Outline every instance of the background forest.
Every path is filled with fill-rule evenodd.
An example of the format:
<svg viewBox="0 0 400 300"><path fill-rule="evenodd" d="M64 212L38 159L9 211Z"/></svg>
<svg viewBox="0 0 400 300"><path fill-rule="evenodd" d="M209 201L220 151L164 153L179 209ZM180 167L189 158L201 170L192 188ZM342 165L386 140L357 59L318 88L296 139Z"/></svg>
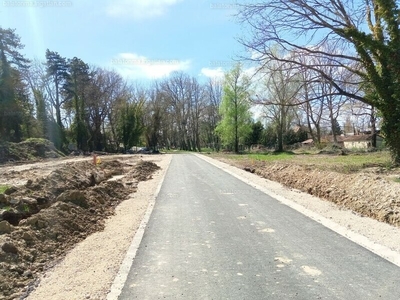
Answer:
<svg viewBox="0 0 400 300"><path fill-rule="evenodd" d="M86 152L91 151L124 152L134 146L146 146L153 149L163 148L199 151L203 149L241 151L253 145L260 145L281 151L289 146L311 138L317 146L324 146L328 135L333 142L342 134L352 134L362 132L376 132L377 114L372 106L345 96L332 93L333 85L316 71L309 69L299 70L288 63L276 60L261 69L232 63L232 69L225 72L225 78L216 78L203 82L182 72L175 72L170 76L145 86L130 82L114 71L90 65L77 57L67 58L55 51L46 50L45 61L29 60L20 53L23 46L15 30L0 28L0 140L11 142L18 142L31 138L44 138L53 142L56 148L66 153L75 150ZM333 76L342 81L351 78L351 74L337 71ZM282 49L276 48L276 56L285 54Z"/></svg>

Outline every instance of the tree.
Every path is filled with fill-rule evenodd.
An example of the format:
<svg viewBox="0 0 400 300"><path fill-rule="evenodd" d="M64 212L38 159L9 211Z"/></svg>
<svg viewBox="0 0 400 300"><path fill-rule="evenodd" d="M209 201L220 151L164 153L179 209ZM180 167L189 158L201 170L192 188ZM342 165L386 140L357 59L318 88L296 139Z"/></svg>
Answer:
<svg viewBox="0 0 400 300"><path fill-rule="evenodd" d="M120 75L115 72L106 70L96 67L91 67L90 73L91 75L90 80L86 88L85 107L86 115L85 120L89 133L88 145L90 150L105 151L107 141L105 128L107 124L107 117L111 114L117 114L115 120L118 120L120 111L116 108L113 112L115 102L119 101L125 103L119 103L118 109L125 104L127 98L131 98L134 91L128 88Z"/></svg>
<svg viewBox="0 0 400 300"><path fill-rule="evenodd" d="M334 119L331 131L331 134L334 136L338 136L342 134L343 132L339 123L337 120L338 119ZM337 140L334 140L335 143L337 143Z"/></svg>
<svg viewBox="0 0 400 300"><path fill-rule="evenodd" d="M56 114L56 121L60 129L64 128L61 118L61 108L64 101L62 101L60 96L62 87L67 77L67 71L68 67L67 62L65 58L60 56L57 52L51 51L47 48L45 56L46 56L46 66L47 74L49 79L52 83L54 87L54 93L50 92L51 90L48 85L48 90L51 102L55 110Z"/></svg>
<svg viewBox="0 0 400 300"><path fill-rule="evenodd" d="M251 26L253 30L252 38L240 41L249 48L257 61L274 60L288 60L299 65L305 66L318 72L335 87L335 93L356 99L375 107L381 112L383 119L382 129L385 134L387 144L391 150L394 163L400 163L400 119L397 114L400 109L400 22L398 1L394 0L354 1L330 0L312 0L308 1L300 0L287 1L283 0L270 0L255 4L242 4L239 13L240 19ZM331 76L311 63L304 64L295 59L285 57L281 58L276 57L270 47L277 44L290 51L302 51L313 57L321 57L328 58L332 67L340 67L347 70L356 75L345 84ZM345 51L333 51L323 45L328 41ZM361 86L365 90L361 92L353 86Z"/></svg>
<svg viewBox="0 0 400 300"><path fill-rule="evenodd" d="M92 75L87 64L80 59L75 57L68 61L68 72L67 79L63 87L68 101L68 106L74 115L74 120L72 127L73 138L77 144L77 148L84 151L89 151L88 139L89 141L89 135L87 105L87 94L88 90L87 88L92 79Z"/></svg>
<svg viewBox="0 0 400 300"><path fill-rule="evenodd" d="M172 109L172 114L176 127L179 131L177 137L181 150L197 151L201 151L200 138L200 119L202 115L204 107L205 89L198 82L195 78L190 77L186 74L177 72L170 79L165 81L162 85L163 89L162 93L163 97Z"/></svg>
<svg viewBox="0 0 400 300"><path fill-rule="evenodd" d="M264 129L264 127L260 121L256 121L258 122L253 122L251 125L251 130L249 134L246 139L246 144L249 148L253 145L257 144L261 144L262 140L262 136Z"/></svg>
<svg viewBox="0 0 400 300"><path fill-rule="evenodd" d="M220 108L221 120L216 129L223 142L227 144L233 144L235 153L239 153L239 144L248 134L251 130L250 121L251 120L249 111L250 107L249 96L250 80L243 72L240 64L238 64L229 72L225 74L223 88L223 96Z"/></svg>
<svg viewBox="0 0 400 300"><path fill-rule="evenodd" d="M220 146L219 136L216 134L215 130L220 120L219 107L221 103L222 95L222 85L220 81L214 79L210 79L206 85L206 102L205 113L203 117L203 125L202 125L204 136L205 144L209 147L214 150L219 150Z"/></svg>
<svg viewBox="0 0 400 300"><path fill-rule="evenodd" d="M352 126L353 131L364 132L370 132L372 137L371 143L372 147L377 147L377 127L380 120L378 116L378 112L375 107L353 99L350 103L350 112L352 117L354 117L354 121L355 125Z"/></svg>
<svg viewBox="0 0 400 300"><path fill-rule="evenodd" d="M195 78L191 78L190 90L191 92L190 103L189 126L192 148L196 151L201 152L200 127L200 123L203 112L205 108L206 94L206 89L198 83L198 82Z"/></svg>
<svg viewBox="0 0 400 300"><path fill-rule="evenodd" d="M30 94L32 99L32 103L34 103L34 109L31 114L31 118L36 118L36 131L37 133L35 137L40 137L48 139L54 144L57 149L62 149L63 143L65 137L62 130L54 117L54 113L55 109L53 101L49 99L54 99L53 91L54 90L52 81L47 72L47 65L35 59L28 70L24 74L25 79L30 89Z"/></svg>
<svg viewBox="0 0 400 300"><path fill-rule="evenodd" d="M139 141L141 135L142 135L144 128L142 117L143 117L143 112L144 98L138 102L130 102L128 101L124 103L119 112L119 121L117 126L117 130L119 138L122 142L124 146L124 151L136 145Z"/></svg>
<svg viewBox="0 0 400 300"><path fill-rule="evenodd" d="M27 96L25 92L26 86L22 79L21 71L27 69L29 61L22 56L18 51L24 47L20 42L19 36L15 34L15 30L11 29L2 29L0 26L0 138L4 138L7 140L20 141L22 137L22 126L26 112L24 108L27 100Z"/></svg>
<svg viewBox="0 0 400 300"><path fill-rule="evenodd" d="M146 143L148 147L158 151L157 147L159 146L160 136L160 132L163 128L165 135L166 145L169 150L170 145L170 140L168 136L169 127L167 123L163 124L166 126L162 126L162 122L167 120L162 116L165 116L165 104L167 104L163 102L163 95L159 89L158 85L156 83L149 92L149 100L147 101L145 109L146 111L144 118L145 124L145 131Z"/></svg>
<svg viewBox="0 0 400 300"><path fill-rule="evenodd" d="M301 87L300 78L289 63L276 61L272 62L272 61L265 65L262 71L263 75L261 96L259 94L255 102L264 106L265 115L275 127L275 131L277 136L277 146L276 150L281 153L284 149L284 137L286 133L290 128L291 124L294 119L294 109L297 104L296 99Z"/></svg>
<svg viewBox="0 0 400 300"><path fill-rule="evenodd" d="M261 143L265 146L269 148L274 148L276 147L277 139L276 133L275 126L271 125L272 124L267 124L265 129L262 134L262 136Z"/></svg>
<svg viewBox="0 0 400 300"><path fill-rule="evenodd" d="M325 106L324 99L323 97L315 97L318 93L319 87L314 83L304 82L302 91L299 93L303 94L304 98L300 100L301 105L300 103L299 107L305 112L306 123L310 134L314 142L318 146L321 142L321 122L323 114L323 110ZM314 96L315 100L310 100Z"/></svg>

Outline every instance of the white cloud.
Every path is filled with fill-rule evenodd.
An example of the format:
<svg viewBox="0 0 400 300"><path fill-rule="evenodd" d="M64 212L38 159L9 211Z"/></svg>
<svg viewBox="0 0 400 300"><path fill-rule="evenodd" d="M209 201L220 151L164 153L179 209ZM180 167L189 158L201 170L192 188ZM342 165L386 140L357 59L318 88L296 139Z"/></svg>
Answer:
<svg viewBox="0 0 400 300"><path fill-rule="evenodd" d="M118 71L122 76L132 79L157 79L169 76L172 72L177 71L184 71L190 68L190 60L178 60L154 59L150 59L144 56L139 55L134 53L121 53L112 59L112 67Z"/></svg>
<svg viewBox="0 0 400 300"><path fill-rule="evenodd" d="M223 68L219 67L217 68L202 68L200 72L201 75L211 78L219 79L223 79L224 77L224 72Z"/></svg>
<svg viewBox="0 0 400 300"><path fill-rule="evenodd" d="M224 77L225 72L229 72L229 70L221 67L215 68L206 68L206 67L201 69L200 74L201 76L205 76L210 78L221 79L221 81ZM243 74L251 78L255 77L257 79L257 75L255 76L256 71L256 67L249 67L247 68L243 68L242 70Z"/></svg>
<svg viewBox="0 0 400 300"><path fill-rule="evenodd" d="M176 4L183 0L111 0L107 8L107 13L114 17L132 17L137 20L155 17L162 15L165 13L168 7Z"/></svg>

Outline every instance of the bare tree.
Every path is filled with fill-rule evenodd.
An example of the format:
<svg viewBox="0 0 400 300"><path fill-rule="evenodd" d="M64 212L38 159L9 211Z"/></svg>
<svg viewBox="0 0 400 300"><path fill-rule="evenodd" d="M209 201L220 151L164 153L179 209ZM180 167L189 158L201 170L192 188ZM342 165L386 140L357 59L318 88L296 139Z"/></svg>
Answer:
<svg viewBox="0 0 400 300"><path fill-rule="evenodd" d="M251 27L252 33L251 38L240 40L244 45L251 50L253 60L259 61L263 64L270 60L290 61L299 65L305 65L294 57L277 57L271 49L276 43L288 51L306 52L309 56L327 58L331 67L346 69L357 76L351 77L353 81L343 84L313 64L311 59L305 66L316 71L335 88L335 93L361 101L378 108L383 117L383 128L385 132L387 142L392 152L393 161L400 164L400 120L396 112L400 110L400 25L398 1L394 0L355 1L339 0L295 0L291 1L279 0L267 0L260 3L245 3L240 6L239 18ZM362 84L365 93L353 92ZM327 41L335 49L341 49L346 51L331 51L332 47L326 47Z"/></svg>
<svg viewBox="0 0 400 300"><path fill-rule="evenodd" d="M285 134L289 129L292 121L293 121L295 116L294 111L297 105L297 98L302 85L299 75L290 63L275 61L270 61L269 63L264 65L262 72L264 74L262 86L264 91L264 95L258 95L257 99L254 103L264 105L266 117L270 119L269 123L275 126L277 137L277 146L276 150L280 152L284 151L284 142L283 138ZM278 51L276 48L274 51Z"/></svg>
<svg viewBox="0 0 400 300"><path fill-rule="evenodd" d="M190 93L191 93L190 106L190 118L189 116L190 124L191 137L192 141L191 143L194 150L201 151L200 128L201 120L205 107L205 101L206 97L205 90L204 86L200 85L195 78L191 78Z"/></svg>
<svg viewBox="0 0 400 300"><path fill-rule="evenodd" d="M351 100L348 106L349 117L352 122L353 131L366 133L370 133L372 137L371 143L372 147L376 147L377 145L376 141L376 137L378 133L378 129L377 129L380 119L376 110L375 107L369 105L362 102L355 100Z"/></svg>
<svg viewBox="0 0 400 300"><path fill-rule="evenodd" d="M191 81L190 77L186 74L181 72L176 72L170 77L172 78L167 79L160 84L161 89L165 97L169 104L173 109L174 116L175 120L175 124L177 128L178 132L179 146L181 150L192 150L191 140L189 138L188 133L189 135L188 129L191 104Z"/></svg>
<svg viewBox="0 0 400 300"><path fill-rule="evenodd" d="M164 97L157 83L153 83L155 84L148 90L148 99L146 103L144 119L146 129L145 130L146 143L148 147L154 150L158 150L159 143L161 138L164 138L163 144L169 149L170 145L170 140L168 135L169 131L169 126L164 121L169 120L166 117L165 104ZM163 132L161 135L161 130Z"/></svg>
<svg viewBox="0 0 400 300"><path fill-rule="evenodd" d="M305 120L310 134L315 144L319 146L321 142L321 123L323 114L324 106L324 97L321 96L321 86L319 82L319 77L317 73L312 70L305 68L300 68L299 77L302 83L302 85L297 96L297 101L299 109L304 112Z"/></svg>
<svg viewBox="0 0 400 300"><path fill-rule="evenodd" d="M220 81L215 79L209 79L205 87L206 91L206 102L205 113L203 117L203 128L205 137L206 145L214 150L219 150L220 145L219 136L215 133L215 129L220 120L219 107L221 103L222 97L222 85Z"/></svg>

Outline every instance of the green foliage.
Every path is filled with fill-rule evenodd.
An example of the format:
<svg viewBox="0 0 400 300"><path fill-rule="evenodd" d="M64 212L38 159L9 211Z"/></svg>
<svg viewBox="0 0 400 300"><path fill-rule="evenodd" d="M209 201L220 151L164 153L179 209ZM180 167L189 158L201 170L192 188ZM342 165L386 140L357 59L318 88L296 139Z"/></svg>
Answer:
<svg viewBox="0 0 400 300"><path fill-rule="evenodd" d="M64 87L63 86L67 99L69 100L69 104L74 113L74 120L71 126L71 130L76 141L78 149L85 151L89 151L88 139L89 141L89 129L87 125L86 103L87 91L87 86L90 82L91 76L88 65L78 58L75 57L68 61L68 73Z"/></svg>
<svg viewBox="0 0 400 300"><path fill-rule="evenodd" d="M261 140L263 145L269 148L275 148L275 147L277 143L277 137L274 126L270 125L269 124L263 132L262 140Z"/></svg>
<svg viewBox="0 0 400 300"><path fill-rule="evenodd" d="M331 135L335 134L337 136L341 135L343 132L339 123L335 118L334 122L333 129L330 133Z"/></svg>
<svg viewBox="0 0 400 300"><path fill-rule="evenodd" d="M224 145L233 146L234 152L239 153L239 144L244 144L246 136L251 132L251 121L249 97L250 80L243 73L243 72L239 63L229 72L225 74L223 89L223 96L220 108L221 121L219 123L216 128L216 132L220 137Z"/></svg>
<svg viewBox="0 0 400 300"><path fill-rule="evenodd" d="M250 146L256 144L261 144L262 142L262 136L264 129L264 127L260 121L256 121L258 122L253 122L251 125L251 130L246 138L246 145Z"/></svg>
<svg viewBox="0 0 400 300"><path fill-rule="evenodd" d="M263 154L241 154L243 155L211 154L218 157L222 157L235 160L246 161L250 163L254 161L261 161L269 163L274 163L278 161L284 163L290 164L293 163L307 167L308 166L323 170L328 170L345 174L357 172L367 168L374 167L374 168L379 167L386 170L394 167L390 160L390 153L386 151L378 151L380 152L366 153L358 153L346 155L323 155L316 153L304 155L304 153L282 152L274 152Z"/></svg>
<svg viewBox="0 0 400 300"><path fill-rule="evenodd" d="M144 110L143 111L144 101L136 103L136 102L131 103L127 102L120 107L119 113L119 117L117 127L118 136L119 140L123 143L125 151L130 148L138 144L139 140L141 136L144 131L143 116Z"/></svg>
<svg viewBox="0 0 400 300"><path fill-rule="evenodd" d="M304 130L299 130L296 132L292 129L290 129L286 131L283 136L283 141L285 145L291 145L302 142L303 141L307 139L307 132L303 131Z"/></svg>
<svg viewBox="0 0 400 300"><path fill-rule="evenodd" d="M29 121L29 117L27 106L29 103L26 89L26 85L23 81L21 72L27 68L29 61L22 56L18 51L23 48L19 36L15 34L15 30L9 29L2 29L0 26L0 136L5 140L19 142L23 137L23 129L24 121ZM26 131L30 130L30 126L25 126Z"/></svg>
<svg viewBox="0 0 400 300"><path fill-rule="evenodd" d="M29 213L30 211L30 209L28 205L27 204L23 204L22 210L26 213Z"/></svg>
<svg viewBox="0 0 400 300"><path fill-rule="evenodd" d="M0 185L0 194L2 194L11 186L6 185Z"/></svg>
<svg viewBox="0 0 400 300"><path fill-rule="evenodd" d="M63 88L71 86L66 83L68 76L68 65L67 60L56 52L46 49L46 69L48 78L53 82L55 91L54 90L55 95L51 99L52 106L54 107L56 115L55 121L47 115L46 111L47 107L43 93L36 91L37 95L37 117L39 121L45 137L51 140L58 149L62 149L64 143L66 142L64 128L61 117L61 109L66 99L61 100L61 92ZM69 91L66 91L67 95L69 95Z"/></svg>

